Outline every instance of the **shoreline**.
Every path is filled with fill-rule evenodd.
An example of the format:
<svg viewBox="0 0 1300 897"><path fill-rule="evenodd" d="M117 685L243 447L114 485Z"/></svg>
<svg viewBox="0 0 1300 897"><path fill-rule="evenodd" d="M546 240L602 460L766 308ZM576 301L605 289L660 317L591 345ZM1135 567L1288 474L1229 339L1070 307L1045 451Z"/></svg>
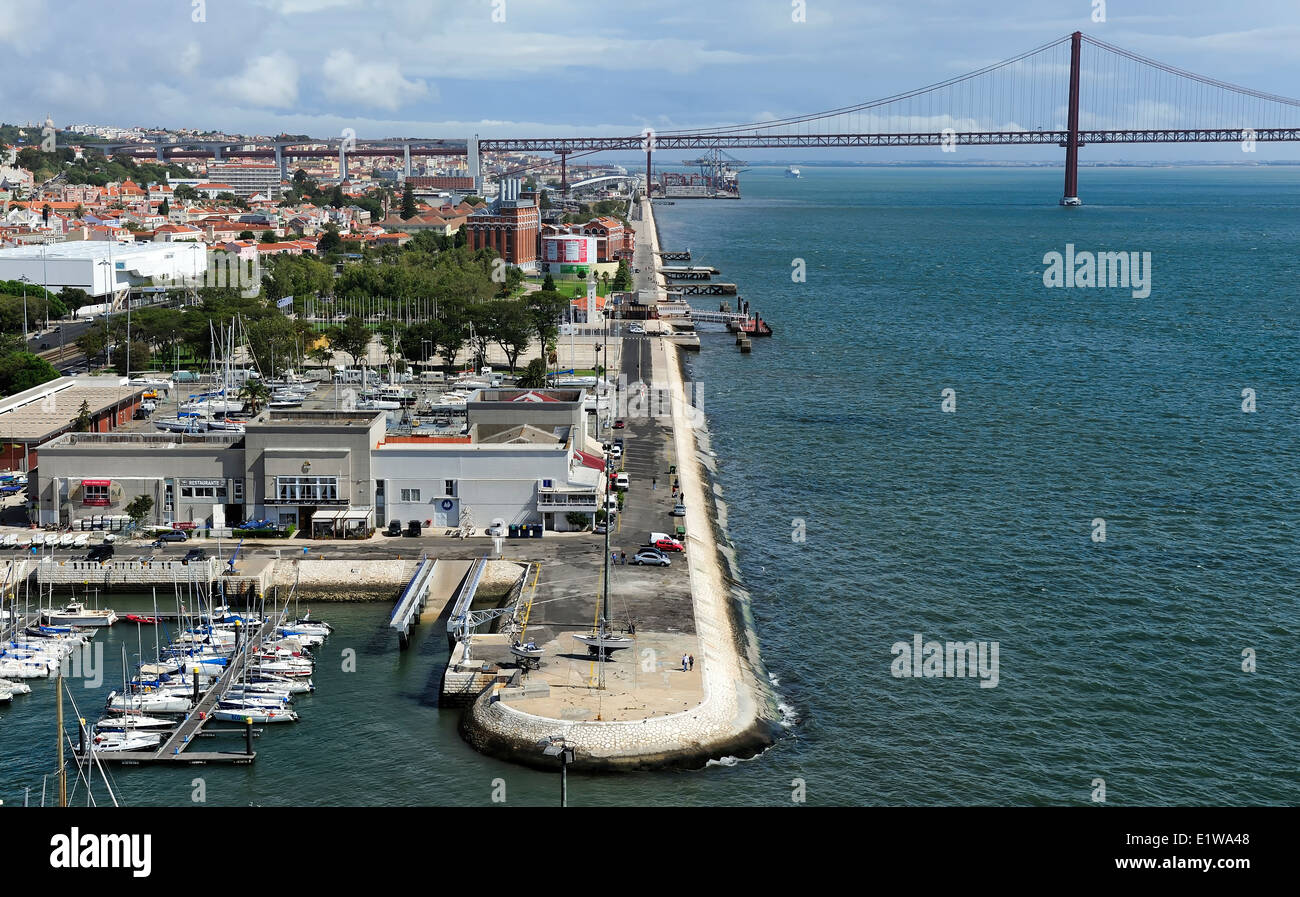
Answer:
<svg viewBox="0 0 1300 897"><path fill-rule="evenodd" d="M674 714L623 721L562 720L527 713L500 699L501 684L488 688L467 708L460 722L461 735L477 750L500 759L541 769L554 768L536 749L537 741L557 734L575 749L574 768L585 771L624 771L675 768L697 769L728 757L751 758L773 744L779 734L781 714L758 653L757 636L732 556L730 540L722 523L701 437L707 435L707 420L697 429L685 386L688 379L681 350L669 340L657 339L652 351L662 360L672 400L672 438L686 509L686 539L693 614L700 656L704 697L695 707ZM649 219L651 250L660 248L649 202L643 203L643 220Z"/></svg>

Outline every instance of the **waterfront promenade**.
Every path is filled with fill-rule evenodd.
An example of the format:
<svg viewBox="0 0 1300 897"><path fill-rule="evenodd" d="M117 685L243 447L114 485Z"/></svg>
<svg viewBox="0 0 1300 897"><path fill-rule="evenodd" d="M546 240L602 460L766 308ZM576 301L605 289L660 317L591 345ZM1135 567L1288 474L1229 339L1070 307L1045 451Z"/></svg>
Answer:
<svg viewBox="0 0 1300 897"><path fill-rule="evenodd" d="M701 765L730 754L750 755L771 742L775 710L763 679L746 648L751 642L724 576L713 497L696 437L702 422L690 407L677 347L667 340L650 337L635 341L625 339L623 373L628 372L630 358L649 381L651 393L661 390L671 397L670 412L628 423L643 426L628 443L629 458L647 457L650 446L657 450L640 480L657 471L662 490L644 490L649 501L670 502L668 469L675 465L686 510L686 551L673 559L686 575L667 587L641 584L638 604L657 605L657 615L637 627L635 648L616 652L605 666L605 689L593 687L599 671L574 651L573 633L591 629L575 619L567 631L553 624L545 632L556 637L538 642L545 652L540 669L528 674L529 689L507 688L503 682L485 692L471 705L462 721L462 734L480 750L513 761L545 766L554 762L535 749L538 741L559 735L575 752L575 765L591 769L627 769ZM658 246L648 203L643 203L638 228L638 254L644 249L649 259ZM653 264L639 264L638 288L663 288ZM682 673L680 659L683 652L695 656L694 669ZM612 607L619 608L619 588L611 586ZM658 510L660 520L677 520ZM683 602L672 600L684 588Z"/></svg>

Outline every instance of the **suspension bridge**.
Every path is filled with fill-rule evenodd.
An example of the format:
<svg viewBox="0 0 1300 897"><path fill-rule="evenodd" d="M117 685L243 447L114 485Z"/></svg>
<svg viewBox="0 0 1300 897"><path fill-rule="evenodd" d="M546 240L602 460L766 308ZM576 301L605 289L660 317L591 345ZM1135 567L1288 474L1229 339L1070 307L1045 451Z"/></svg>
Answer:
<svg viewBox="0 0 1300 897"><path fill-rule="evenodd" d="M1300 100L1239 86L1158 62L1077 31L1008 59L930 85L853 105L766 121L615 136L460 139L278 139L255 145L222 141L201 143L103 144L102 149L158 158L242 157L274 159L284 173L289 160L338 154L341 173L347 171L348 155L401 156L409 175L412 156L464 156L477 182L482 153L552 153L560 156L563 185L567 185L568 158L614 151L645 151L648 185L655 151L757 148L938 147L953 153L966 146L1049 145L1065 149L1064 205L1077 205L1079 149L1104 144L1242 143L1244 149L1259 143L1300 141Z"/></svg>

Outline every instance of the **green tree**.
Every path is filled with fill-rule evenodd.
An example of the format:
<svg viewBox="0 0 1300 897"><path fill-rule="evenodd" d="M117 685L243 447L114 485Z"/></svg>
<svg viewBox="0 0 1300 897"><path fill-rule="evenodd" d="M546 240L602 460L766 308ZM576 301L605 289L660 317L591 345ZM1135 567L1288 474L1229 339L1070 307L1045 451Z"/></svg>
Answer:
<svg viewBox="0 0 1300 897"><path fill-rule="evenodd" d="M554 279L550 273L547 273L544 278L541 290L549 292L556 292L556 285Z"/></svg>
<svg viewBox="0 0 1300 897"><path fill-rule="evenodd" d="M193 186L185 184L177 185L173 190L173 197L182 202L194 200L198 198L198 194Z"/></svg>
<svg viewBox="0 0 1300 897"><path fill-rule="evenodd" d="M260 242L264 244L273 243L277 242L278 240L273 230L267 229L262 233Z"/></svg>
<svg viewBox="0 0 1300 897"><path fill-rule="evenodd" d="M113 362L114 370L120 375L129 377L131 370L139 371L146 369L152 353L148 343L134 338L137 334L133 333L133 337L129 344L129 354L125 344L115 346Z"/></svg>
<svg viewBox="0 0 1300 897"><path fill-rule="evenodd" d="M545 388L547 384L547 371L546 362L541 358L534 358L529 361L517 379L516 383L520 388L535 389Z"/></svg>
<svg viewBox="0 0 1300 897"><path fill-rule="evenodd" d="M518 358L527 348L530 343L533 331L533 322L527 311L521 303L515 300L505 299L490 303L487 313L491 338L500 347L507 358L511 374L514 374Z"/></svg>
<svg viewBox="0 0 1300 897"><path fill-rule="evenodd" d="M613 280L612 287L613 291L626 291L631 289L632 285L631 273L626 260L622 258L618 264L617 271Z"/></svg>
<svg viewBox="0 0 1300 897"><path fill-rule="evenodd" d="M89 409L88 402L83 400L72 423L73 430L77 432L86 432L90 431L93 425L93 419Z"/></svg>
<svg viewBox="0 0 1300 897"><path fill-rule="evenodd" d="M169 216L170 208L168 200L165 196L158 207L157 214L164 217Z"/></svg>
<svg viewBox="0 0 1300 897"><path fill-rule="evenodd" d="M361 358L367 354L372 334L360 318L354 316L347 319L342 326L333 328L328 331L331 345L335 350L348 354L352 359L352 365L356 366Z"/></svg>
<svg viewBox="0 0 1300 897"><path fill-rule="evenodd" d="M307 358L313 361L321 368L327 367L332 358L334 353L328 344L323 343L308 350L306 353Z"/></svg>
<svg viewBox="0 0 1300 897"><path fill-rule="evenodd" d="M416 202L413 190L413 186L409 179L405 183L401 205L401 219L408 220L415 216L417 212Z"/></svg>
<svg viewBox="0 0 1300 897"><path fill-rule="evenodd" d="M325 232L320 238L317 244L317 252L321 254L337 252L342 248L342 240L336 228L330 227Z"/></svg>
<svg viewBox="0 0 1300 897"><path fill-rule="evenodd" d="M154 507L154 499L148 495L142 494L137 496L125 506L124 510L133 521L137 528L143 527Z"/></svg>
<svg viewBox="0 0 1300 897"><path fill-rule="evenodd" d="M538 338L539 345L545 346L553 342L558 335L558 325L562 321L569 306L569 300L555 291L544 289L528 294L525 298L526 309L532 327Z"/></svg>
<svg viewBox="0 0 1300 897"><path fill-rule="evenodd" d="M17 351L0 355L0 393L7 396L39 385L59 377L59 373L43 358L26 351Z"/></svg>
<svg viewBox="0 0 1300 897"><path fill-rule="evenodd" d="M250 415L255 415L271 400L271 389L258 378L249 378L239 392L238 397L244 404Z"/></svg>
<svg viewBox="0 0 1300 897"><path fill-rule="evenodd" d="M238 240L243 241L252 241L256 239L255 234L250 230L242 230L238 236Z"/></svg>
<svg viewBox="0 0 1300 897"><path fill-rule="evenodd" d="M571 511L566 513L565 518L570 527L577 529L582 529L586 527L590 519L588 514L581 512Z"/></svg>

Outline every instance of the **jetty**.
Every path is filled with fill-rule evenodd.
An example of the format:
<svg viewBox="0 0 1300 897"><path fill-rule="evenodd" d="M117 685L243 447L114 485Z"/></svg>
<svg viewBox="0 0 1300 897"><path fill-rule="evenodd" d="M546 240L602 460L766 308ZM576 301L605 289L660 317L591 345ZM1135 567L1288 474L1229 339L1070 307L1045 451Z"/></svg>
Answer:
<svg viewBox="0 0 1300 897"><path fill-rule="evenodd" d="M422 556L413 575L399 597L389 621L390 628L397 632L400 649L409 647L411 629L420 623L425 612L432 612L439 618L454 599L459 604L463 584L467 581L470 570L481 562L474 561L429 558L427 554ZM472 590L469 597L472 602Z"/></svg>
<svg viewBox="0 0 1300 897"><path fill-rule="evenodd" d="M691 261L691 253L689 249L683 250L656 250L652 254L662 261Z"/></svg>
<svg viewBox="0 0 1300 897"><path fill-rule="evenodd" d="M201 691L195 678L195 704L159 748L151 751L91 751L90 755L102 762L127 765L170 764L202 765L212 763L247 765L255 762L256 754L252 747L254 732L251 722L245 725L245 751L190 751L193 741L210 733L204 731L220 698L241 675L248 660L248 646L257 644L280 624L277 617L264 620L253 634L243 634L241 648L232 655L221 676L212 682L206 690ZM80 744L76 755L83 758L86 754L86 729L83 725L80 729Z"/></svg>

